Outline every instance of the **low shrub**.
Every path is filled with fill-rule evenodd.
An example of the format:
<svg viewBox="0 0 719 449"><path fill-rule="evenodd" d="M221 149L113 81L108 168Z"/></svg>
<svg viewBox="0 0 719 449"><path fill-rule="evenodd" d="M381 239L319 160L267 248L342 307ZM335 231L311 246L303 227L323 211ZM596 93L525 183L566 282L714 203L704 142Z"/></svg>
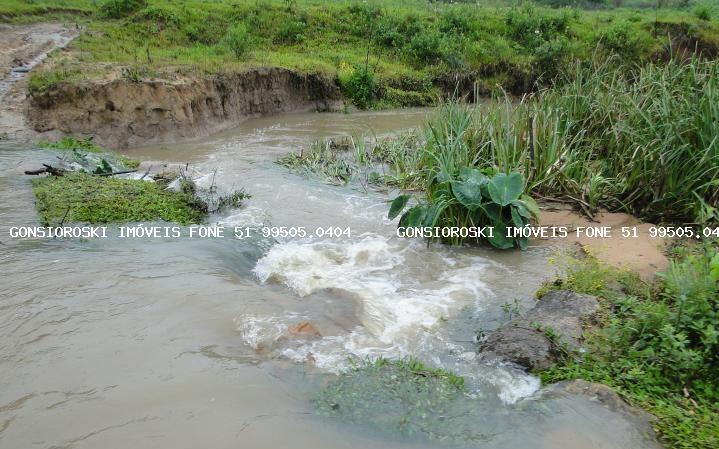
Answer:
<svg viewBox="0 0 719 449"><path fill-rule="evenodd" d="M275 43L282 44L295 44L302 43L305 39L305 35L304 35L307 25L304 21L291 17L282 21L278 28L273 40Z"/></svg>
<svg viewBox="0 0 719 449"><path fill-rule="evenodd" d="M367 65L358 65L347 75L340 78L341 85L344 95L351 100L354 105L360 109L368 109L373 105L376 95L376 83L373 69Z"/></svg>
<svg viewBox="0 0 719 449"><path fill-rule="evenodd" d="M404 51L410 61L417 66L421 67L425 65L435 63L440 61L443 55L444 39L443 34L437 30L429 28L422 31L414 35L410 40Z"/></svg>
<svg viewBox="0 0 719 449"><path fill-rule="evenodd" d="M700 5L695 8L693 12L695 16L696 17L701 20L707 21L711 20L712 16L712 11L710 7L706 5Z"/></svg>
<svg viewBox="0 0 719 449"><path fill-rule="evenodd" d="M527 6L520 9L513 9L508 12L505 17L505 21L510 37L519 42L529 49L534 48L542 44L542 42L551 40L566 33L569 27L570 17L567 13L541 13L531 6Z"/></svg>
<svg viewBox="0 0 719 449"><path fill-rule="evenodd" d="M101 17L115 19L126 17L148 6L146 0L106 0L99 7L99 12Z"/></svg>
<svg viewBox="0 0 719 449"><path fill-rule="evenodd" d="M625 57L632 58L636 58L643 54L643 48L649 45L648 41L637 29L628 22L624 21L620 21L601 31L595 40L597 44L609 52Z"/></svg>
<svg viewBox="0 0 719 449"><path fill-rule="evenodd" d="M232 51L236 58L240 59L249 49L251 45L251 38L246 27L242 24L236 24L227 30L224 40L225 45Z"/></svg>

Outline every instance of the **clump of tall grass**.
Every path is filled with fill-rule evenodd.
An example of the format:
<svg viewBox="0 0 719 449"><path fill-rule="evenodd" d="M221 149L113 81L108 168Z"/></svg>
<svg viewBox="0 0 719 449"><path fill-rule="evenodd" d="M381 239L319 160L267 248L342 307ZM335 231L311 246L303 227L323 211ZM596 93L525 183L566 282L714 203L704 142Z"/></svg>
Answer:
<svg viewBox="0 0 719 449"><path fill-rule="evenodd" d="M419 147L420 141L415 133L405 133L389 138L372 138L347 136L338 138L322 139L312 142L309 147L298 152L289 153L278 159L277 163L297 172L316 175L334 184L346 184L361 174L367 175L367 179L375 184L396 187L407 190L418 190L424 186L424 174L419 170L421 154Z"/></svg>
<svg viewBox="0 0 719 449"><path fill-rule="evenodd" d="M359 152L349 152L348 150L356 148L353 138L339 140L323 139L312 142L309 148L287 154L278 159L277 163L295 171L299 171L309 174L320 175L332 183L337 184L344 184L350 181L358 170L352 156L362 157Z"/></svg>
<svg viewBox="0 0 719 449"><path fill-rule="evenodd" d="M695 59L688 61L674 61L661 65L650 64L628 72L602 64L589 69L577 68L568 82L560 88L540 92L536 98L526 100L511 112L510 122L519 129L500 134L502 145L492 145L500 139L484 139L486 149L507 153L494 159L504 169L524 169L533 190L571 195L593 208L599 205L627 209L648 219L671 220L702 219L702 210L719 207L719 66L714 62ZM478 155L488 157L489 151L480 151ZM504 144L508 139L519 145Z"/></svg>
<svg viewBox="0 0 719 449"><path fill-rule="evenodd" d="M524 176L527 190L539 195L571 198L589 213L601 206L616 210L626 210L646 219L666 221L692 220L696 222L717 221L719 204L719 66L715 62L694 59L686 61L673 60L661 65L651 64L629 70L605 63L596 63L588 67L576 66L563 83L516 101L507 97L499 97L479 106L451 103L441 106L435 118L424 127L422 156L411 155L412 170L424 173L426 188L431 198L433 180L440 174L445 177L456 177L463 167L477 167L503 173L519 172Z"/></svg>

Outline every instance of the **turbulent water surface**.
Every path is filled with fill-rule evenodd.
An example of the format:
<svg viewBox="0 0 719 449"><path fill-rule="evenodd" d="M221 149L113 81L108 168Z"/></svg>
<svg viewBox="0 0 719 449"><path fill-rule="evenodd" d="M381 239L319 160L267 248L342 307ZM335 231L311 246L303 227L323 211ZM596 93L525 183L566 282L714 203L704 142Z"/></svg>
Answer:
<svg viewBox="0 0 719 449"><path fill-rule="evenodd" d="M290 173L272 161L320 136L372 131L381 134L415 126L427 116L424 110L344 114L297 114L251 120L236 129L199 142L131 150L130 155L141 159L185 162L222 189L245 188L253 195L244 208L212 219L229 226L301 226L310 231L327 226L350 227L351 236L296 239L202 239L10 240L7 233L10 226L38 224L29 180L20 173L53 158L52 154L3 142L0 152L0 448L279 448L406 448L439 447L440 443L379 433L316 415L311 400L329 379L346 368L348 357L415 356L432 365L447 368L464 376L478 431L486 438L466 444L471 447L581 448L639 447L637 437L621 417L582 397L543 400L535 396L539 380L505 366L484 363L476 357L474 339L478 332L495 327L505 318L503 303L530 304L532 292L551 272L545 261L552 248L532 247L527 251L501 253L486 249L451 249L394 237L395 224L386 219L388 195L363 188L361 183L339 188ZM309 321L323 336L293 334L292 327Z"/></svg>

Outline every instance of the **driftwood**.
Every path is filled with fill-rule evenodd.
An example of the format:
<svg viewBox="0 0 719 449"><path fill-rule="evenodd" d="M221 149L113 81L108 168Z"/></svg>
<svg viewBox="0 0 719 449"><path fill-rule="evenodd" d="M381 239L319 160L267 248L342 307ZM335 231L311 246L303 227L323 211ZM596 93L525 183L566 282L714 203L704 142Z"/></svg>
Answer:
<svg viewBox="0 0 719 449"><path fill-rule="evenodd" d="M47 164L42 164L44 168L35 170L26 170L24 173L27 175L39 175L45 173L55 176L63 176L66 170L59 168L57 168ZM124 171L113 172L107 173L95 173L95 175L100 176L111 176L123 174L133 173L138 170L126 170Z"/></svg>
<svg viewBox="0 0 719 449"><path fill-rule="evenodd" d="M27 175L39 175L44 173L48 173L54 176L63 176L66 170L54 167L47 164L42 164L44 168L36 170L28 170L24 172Z"/></svg>
<svg viewBox="0 0 719 449"><path fill-rule="evenodd" d="M112 176L116 175L132 173L137 172L137 170L133 170L128 170L115 172L103 173L96 173L97 176Z"/></svg>

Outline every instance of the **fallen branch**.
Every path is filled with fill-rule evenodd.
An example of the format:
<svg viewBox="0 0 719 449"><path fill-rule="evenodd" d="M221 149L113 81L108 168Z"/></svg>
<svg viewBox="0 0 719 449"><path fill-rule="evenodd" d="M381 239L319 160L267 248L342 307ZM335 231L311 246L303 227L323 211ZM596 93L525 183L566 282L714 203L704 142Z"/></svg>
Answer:
<svg viewBox="0 0 719 449"><path fill-rule="evenodd" d="M152 168L152 165L150 165L147 170L140 179L140 180L144 180L145 176L146 178L150 172Z"/></svg>
<svg viewBox="0 0 719 449"><path fill-rule="evenodd" d="M54 176L64 176L65 170L51 166L47 164L42 164L44 168L36 170L28 170L24 172L27 175L39 175L44 173L48 173Z"/></svg>
<svg viewBox="0 0 719 449"><path fill-rule="evenodd" d="M124 174L133 173L137 172L137 170L133 169L134 170L129 170L114 172L104 173L100 173L96 175L98 176L112 176Z"/></svg>

